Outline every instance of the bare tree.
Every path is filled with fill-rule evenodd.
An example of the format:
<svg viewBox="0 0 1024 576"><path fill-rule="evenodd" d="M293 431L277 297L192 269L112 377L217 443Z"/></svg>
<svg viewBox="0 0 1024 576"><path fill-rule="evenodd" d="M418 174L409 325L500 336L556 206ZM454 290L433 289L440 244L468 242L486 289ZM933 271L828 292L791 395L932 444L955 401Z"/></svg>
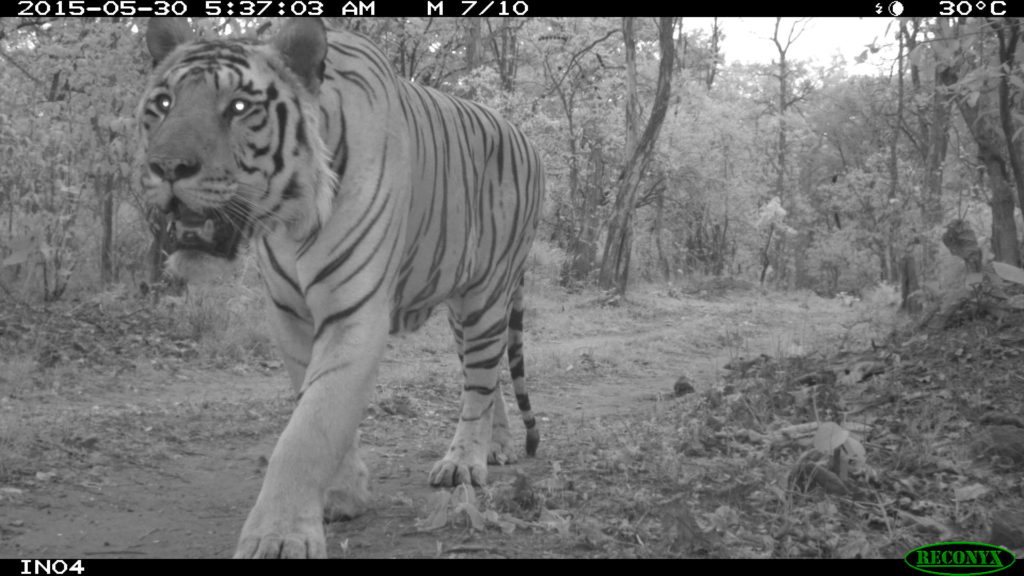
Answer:
<svg viewBox="0 0 1024 576"><path fill-rule="evenodd" d="M636 68L636 42L634 34L635 18L623 18L623 35L625 42L627 81L626 114L627 137L626 154L627 160L618 180L619 186L613 215L610 221L598 284L604 289L615 288L620 295L626 292L632 243L632 218L636 208L639 185L650 163L655 144L668 108L671 89L671 81L675 54L673 36L677 19L663 16L658 21L661 58L655 95L651 113L643 133L637 139Z"/></svg>
<svg viewBox="0 0 1024 576"><path fill-rule="evenodd" d="M788 60L788 51L803 32L807 23L807 19L800 19L791 24L785 38L780 35L781 17L776 20L771 40L775 46L778 54L774 76L779 85L779 90L776 110L778 118L777 139L775 196L784 202L787 196L785 179L787 160L787 131L785 115L791 106L804 97L806 93L790 96L793 91L792 82L793 71ZM760 276L761 284L765 281L767 271L771 262L772 241L775 235L775 223L769 226L767 239L762 250L762 268Z"/></svg>
<svg viewBox="0 0 1024 576"><path fill-rule="evenodd" d="M1014 71L1015 61L1015 54L1020 34L1020 21L1014 17L1004 19L991 19L990 22L997 34L1000 66L998 91L999 95L999 107L1001 126L1009 153L1008 157L1017 191L1018 205L1024 209L1024 168L1021 164L1021 148L1019 138L1015 138L1015 129L1010 108L1010 78Z"/></svg>
<svg viewBox="0 0 1024 576"><path fill-rule="evenodd" d="M982 76L970 85L963 86L969 91L955 100L977 146L979 159L986 169L991 197L989 202L992 216L992 232L991 243L995 260L1015 265L1020 265L1020 249L1017 242L1017 226L1014 218L1015 200L1012 178L1007 169L1008 156L1012 155L1011 149L1006 148L1006 137L1000 125L999 104L999 87L991 76ZM986 36L982 28L981 33L973 37L975 56L963 51L958 54L960 79L967 77L971 67L978 68L992 64L986 45ZM963 39L969 36L960 24L955 32L957 39Z"/></svg>

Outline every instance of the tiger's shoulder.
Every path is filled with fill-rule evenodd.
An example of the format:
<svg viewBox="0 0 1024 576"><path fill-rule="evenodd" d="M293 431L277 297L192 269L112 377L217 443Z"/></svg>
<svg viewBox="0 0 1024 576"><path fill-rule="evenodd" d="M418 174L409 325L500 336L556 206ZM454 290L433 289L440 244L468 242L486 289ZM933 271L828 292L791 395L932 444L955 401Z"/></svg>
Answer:
<svg viewBox="0 0 1024 576"><path fill-rule="evenodd" d="M359 33L345 30L328 30L327 35L328 52L326 61L327 71L342 72L367 68L373 69L382 75L388 77L395 77L392 66L386 55L375 42Z"/></svg>

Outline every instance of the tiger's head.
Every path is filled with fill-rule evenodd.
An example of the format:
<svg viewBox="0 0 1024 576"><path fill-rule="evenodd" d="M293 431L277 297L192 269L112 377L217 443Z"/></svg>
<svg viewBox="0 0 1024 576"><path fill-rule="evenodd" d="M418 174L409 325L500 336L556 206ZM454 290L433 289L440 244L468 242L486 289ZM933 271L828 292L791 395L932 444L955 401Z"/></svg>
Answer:
<svg viewBox="0 0 1024 576"><path fill-rule="evenodd" d="M154 18L149 21L146 39L156 69L137 109L145 162L143 184L147 202L170 215L173 253L167 264L171 273L194 280L214 273L238 256L240 247L251 238L283 229L298 242L311 234L325 221L331 209L334 179L319 131L316 97L323 75L327 46L325 29L320 19L295 18L287 22L272 41L264 43L249 39L198 40L183 19Z"/></svg>

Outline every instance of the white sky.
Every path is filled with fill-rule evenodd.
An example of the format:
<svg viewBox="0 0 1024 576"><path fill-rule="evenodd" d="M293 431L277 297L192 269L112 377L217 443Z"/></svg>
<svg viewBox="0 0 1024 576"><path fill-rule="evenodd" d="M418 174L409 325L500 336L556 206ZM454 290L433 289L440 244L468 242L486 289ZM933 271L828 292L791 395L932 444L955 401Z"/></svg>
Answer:
<svg viewBox="0 0 1024 576"><path fill-rule="evenodd" d="M895 18L849 18L813 18L806 22L803 32L793 44L787 56L795 60L806 60L823 65L829 63L834 54L840 53L848 63L848 72L863 74L877 73L879 64L887 68L895 55ZM726 35L722 48L727 64L737 61L745 63L768 63L777 57L777 51L770 39L775 23L775 18L748 18L726 17L718 19ZM683 18L684 30L701 29L710 32L712 24L712 18ZM880 46L888 45L889 49L870 55L864 64L855 65L855 60L876 37ZM784 37L796 19L784 18L780 26L780 36Z"/></svg>

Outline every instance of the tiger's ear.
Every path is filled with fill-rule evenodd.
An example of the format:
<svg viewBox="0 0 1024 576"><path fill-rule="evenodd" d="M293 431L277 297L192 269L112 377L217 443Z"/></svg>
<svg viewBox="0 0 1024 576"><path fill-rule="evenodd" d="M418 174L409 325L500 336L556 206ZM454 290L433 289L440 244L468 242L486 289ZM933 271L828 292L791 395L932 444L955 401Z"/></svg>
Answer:
<svg viewBox="0 0 1024 576"><path fill-rule="evenodd" d="M154 67L158 64L179 45L191 41L194 37L194 33L185 18L150 18L147 27L146 39L148 48L153 60Z"/></svg>
<svg viewBox="0 0 1024 576"><path fill-rule="evenodd" d="M291 18L284 24L272 43L279 52L289 68L312 93L316 93L323 78L327 49L326 31L321 18Z"/></svg>

